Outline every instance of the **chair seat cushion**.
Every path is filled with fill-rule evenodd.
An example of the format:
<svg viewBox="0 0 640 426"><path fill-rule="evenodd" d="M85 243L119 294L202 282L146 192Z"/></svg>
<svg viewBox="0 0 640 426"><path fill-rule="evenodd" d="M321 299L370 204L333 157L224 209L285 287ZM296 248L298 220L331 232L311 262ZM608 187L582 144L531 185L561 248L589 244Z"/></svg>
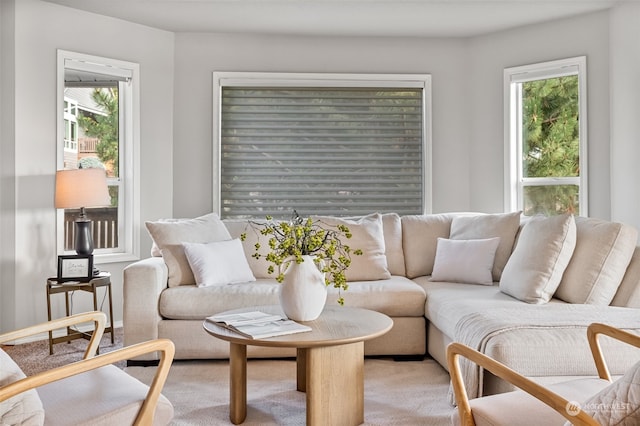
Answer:
<svg viewBox="0 0 640 426"><path fill-rule="evenodd" d="M523 391L521 390L469 400L476 426L517 425L521 426L558 425L564 425L566 418L534 397ZM610 384L606 381L598 378L586 378L568 381L548 386L550 390L560 395L569 401L581 403ZM459 415L456 410L455 417Z"/></svg>
<svg viewBox="0 0 640 426"><path fill-rule="evenodd" d="M38 392L41 398L45 412L45 425L85 425L90 426L105 425L121 425L132 424L148 392L148 387L144 384L113 365L109 365L100 368L39 387ZM167 425L173 417L173 406L162 394L159 399L154 418L154 425Z"/></svg>

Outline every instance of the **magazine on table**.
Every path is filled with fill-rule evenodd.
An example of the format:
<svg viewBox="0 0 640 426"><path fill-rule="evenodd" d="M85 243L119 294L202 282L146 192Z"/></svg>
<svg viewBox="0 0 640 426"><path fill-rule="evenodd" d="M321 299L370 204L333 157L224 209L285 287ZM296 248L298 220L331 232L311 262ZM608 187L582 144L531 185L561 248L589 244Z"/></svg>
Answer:
<svg viewBox="0 0 640 426"><path fill-rule="evenodd" d="M243 313L220 315L214 315L206 318L206 320L231 330L251 339L259 339L303 332L311 331L312 329L307 326L288 319L278 315L269 314L257 311Z"/></svg>

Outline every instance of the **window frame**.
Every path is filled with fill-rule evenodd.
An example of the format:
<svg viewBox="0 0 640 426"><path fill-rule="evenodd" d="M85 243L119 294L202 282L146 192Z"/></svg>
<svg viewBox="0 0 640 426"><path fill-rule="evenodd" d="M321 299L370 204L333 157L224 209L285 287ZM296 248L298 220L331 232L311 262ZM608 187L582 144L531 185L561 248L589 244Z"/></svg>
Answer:
<svg viewBox="0 0 640 426"><path fill-rule="evenodd" d="M579 216L588 216L588 149L587 82L587 69L586 56L575 57L521 66L505 68L504 73L504 116L505 176L504 201L505 211L512 211L523 210L523 190L524 186L541 185L557 186L564 185L577 185L579 189ZM579 159L580 175L576 177L523 178L523 170L522 151L523 147L522 134L522 119L519 95L517 84L532 81L566 76L577 75L578 79L579 139Z"/></svg>
<svg viewBox="0 0 640 426"><path fill-rule="evenodd" d="M118 247L111 249L94 249L94 263L110 263L140 260L140 203L139 199L140 163L140 77L139 64L115 59L68 51L59 49L57 53L57 149L56 170L64 168L64 116L65 62L70 61L82 62L90 72L112 76L122 80L125 75L131 77L119 83L118 97L120 102L119 115L119 176L115 178L108 178L108 186L118 186ZM64 250L64 209L56 209L56 233L57 251L59 255L73 254L74 251Z"/></svg>
<svg viewBox="0 0 640 426"><path fill-rule="evenodd" d="M354 74L332 73L280 73L258 72L213 72L213 147L212 152L213 178L212 210L218 214L222 214L221 183L221 125L222 103L222 88L226 86L243 87L302 87L357 87L384 88L422 87L424 91L423 102L423 111L422 160L423 168L422 185L423 199L422 214L430 213L432 209L432 104L431 75L427 74Z"/></svg>

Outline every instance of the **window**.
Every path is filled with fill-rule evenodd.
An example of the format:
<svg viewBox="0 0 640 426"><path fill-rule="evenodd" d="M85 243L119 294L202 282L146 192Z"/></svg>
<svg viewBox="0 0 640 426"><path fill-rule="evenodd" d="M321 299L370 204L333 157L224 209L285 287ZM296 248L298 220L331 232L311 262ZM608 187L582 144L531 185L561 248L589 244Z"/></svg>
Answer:
<svg viewBox="0 0 640 426"><path fill-rule="evenodd" d="M59 50L58 55L58 72L59 120L57 169L69 169L99 167L106 170L112 205L103 207L87 207L86 212L93 225L94 255L99 262L124 261L139 258L139 243L134 229L139 229L138 220L139 215L135 196L137 189L138 160L135 155L139 141L139 108L138 83L139 69L138 64ZM60 210L58 217L58 254L69 254L74 252L74 222L79 213L77 209Z"/></svg>
<svg viewBox="0 0 640 426"><path fill-rule="evenodd" d="M586 216L588 207L587 192L586 57L578 57L569 59L505 69L505 74L506 171L506 207L508 211L522 210L525 215L544 214L550 215L565 213Z"/></svg>
<svg viewBox="0 0 640 426"><path fill-rule="evenodd" d="M367 214L375 211L405 214L421 214L430 210L430 76L385 75L214 73L214 170L220 172L214 174L214 206L224 218L262 217L268 215L275 217L289 217L294 209L301 214L318 214L342 216Z"/></svg>

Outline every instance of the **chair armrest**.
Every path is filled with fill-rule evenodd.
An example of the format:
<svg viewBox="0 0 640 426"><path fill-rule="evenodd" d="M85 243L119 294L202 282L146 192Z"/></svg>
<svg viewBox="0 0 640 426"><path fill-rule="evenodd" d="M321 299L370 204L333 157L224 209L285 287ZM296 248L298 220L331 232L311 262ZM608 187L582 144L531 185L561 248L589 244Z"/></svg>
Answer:
<svg viewBox="0 0 640 426"><path fill-rule="evenodd" d="M601 378L611 382L611 378L599 341L599 336L605 335L636 347L640 348L640 336L631 333L611 326L599 323L592 323L587 330L587 336L589 344L600 379Z"/></svg>
<svg viewBox="0 0 640 426"><path fill-rule="evenodd" d="M168 374L174 356L175 350L173 342L167 339L156 339L120 349L43 372L22 379L0 388L0 402L26 391L56 381L79 374L137 356L152 352L160 352L160 361L151 385L134 424L152 424L153 417L157 403Z"/></svg>
<svg viewBox="0 0 640 426"><path fill-rule="evenodd" d="M596 426L600 424L582 410L576 415L569 415L566 409L569 401L559 395L521 375L508 367L481 353L469 347L459 343L451 343L447 348L447 361L451 377L454 394L457 402L461 424L465 426L474 426L475 424L461 372L458 357L463 356L504 380L523 390L552 408L576 426Z"/></svg>
<svg viewBox="0 0 640 426"><path fill-rule="evenodd" d="M25 328L0 335L0 344L12 341L37 334L92 321L94 322L94 330L84 355L83 360L92 357L97 353L98 347L106 326L106 314L100 311L93 311L56 319L43 323L31 326Z"/></svg>

